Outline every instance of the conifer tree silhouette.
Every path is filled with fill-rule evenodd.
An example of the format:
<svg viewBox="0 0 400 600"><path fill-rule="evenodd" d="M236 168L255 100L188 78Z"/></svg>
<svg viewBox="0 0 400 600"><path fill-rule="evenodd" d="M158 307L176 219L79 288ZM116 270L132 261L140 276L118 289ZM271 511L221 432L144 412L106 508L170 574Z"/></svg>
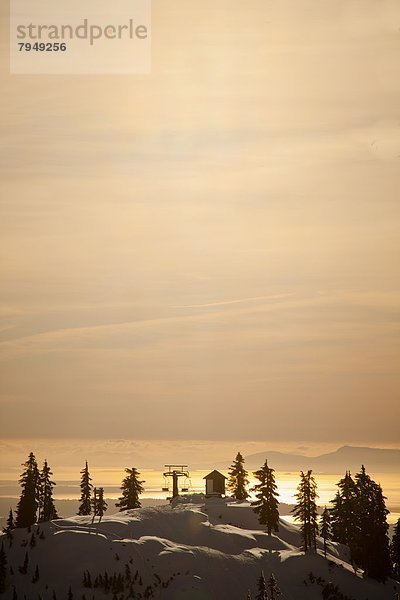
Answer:
<svg viewBox="0 0 400 600"><path fill-rule="evenodd" d="M91 478L89 472L88 466L88 462L86 461L84 469L81 472L81 480L80 487L81 491L80 504L78 511L78 515L91 515L91 492L93 487L91 483Z"/></svg>
<svg viewBox="0 0 400 600"><path fill-rule="evenodd" d="M36 583L39 579L40 578L39 569L38 565L36 565L35 571L33 576L32 579L32 583Z"/></svg>
<svg viewBox="0 0 400 600"><path fill-rule="evenodd" d="M335 497L332 501L331 516L331 521L332 537L334 541L354 547L356 536L357 523L356 522L356 515L358 496L357 486L351 475L350 471L346 471L345 476L337 483L338 491Z"/></svg>
<svg viewBox="0 0 400 600"><path fill-rule="evenodd" d="M99 516L99 522L100 522L105 512L107 511L108 505L104 498L104 487L94 488L94 495L92 500L93 516L93 520L95 516Z"/></svg>
<svg viewBox="0 0 400 600"><path fill-rule="evenodd" d="M54 504L53 495L53 488L56 484L51 479L52 472L45 459L39 479L39 486L40 490L39 495L39 522L45 522L59 518Z"/></svg>
<svg viewBox="0 0 400 600"><path fill-rule="evenodd" d="M394 527L392 540L390 548L391 557L392 565L392 570L393 576L396 580L400 582L400 517Z"/></svg>
<svg viewBox="0 0 400 600"><path fill-rule="evenodd" d="M248 498L249 494L246 488L249 482L248 479L248 474L244 467L244 459L240 452L238 452L234 461L229 470L228 475L229 475L227 487L231 492L234 497L238 500L245 500Z"/></svg>
<svg viewBox="0 0 400 600"><path fill-rule="evenodd" d="M295 496L297 499L297 503L292 511L295 519L301 523L300 529L302 536L304 552L312 548L316 551L316 537L318 533L316 497L318 497L317 490L317 485L312 475L312 471L310 470L305 474L302 470L300 475L301 479Z"/></svg>
<svg viewBox="0 0 400 600"><path fill-rule="evenodd" d="M146 481L139 481L140 474L135 467L130 468L132 469L126 468L125 471L127 474L123 480L121 486L122 495L119 499L119 503L115 505L120 508L120 511L131 509L140 508L141 504L138 496L144 491L143 485Z"/></svg>
<svg viewBox="0 0 400 600"><path fill-rule="evenodd" d="M22 574L27 574L29 563L29 557L27 551L25 554L24 561L23 565L19 567L19 572Z"/></svg>
<svg viewBox="0 0 400 600"><path fill-rule="evenodd" d="M24 464L25 469L23 472L19 481L22 489L16 512L16 527L29 527L36 522L36 518L38 505L39 483L39 473L36 459L32 451L29 455L28 459Z"/></svg>
<svg viewBox="0 0 400 600"><path fill-rule="evenodd" d="M268 600L278 600L278 598L281 594L281 591L278 585L277 579L273 573L272 572L268 580Z"/></svg>
<svg viewBox="0 0 400 600"><path fill-rule="evenodd" d="M390 574L391 568L387 516L389 512L386 508L385 501L381 486L370 478L363 464L360 471L355 477L357 489L356 518L356 533L353 552L355 562L364 569L366 574L370 577L384 582Z"/></svg>
<svg viewBox="0 0 400 600"><path fill-rule="evenodd" d="M255 600L268 600L267 595L267 591L265 579L263 571L262 570L259 578L258 581L258 592L256 597Z"/></svg>
<svg viewBox="0 0 400 600"><path fill-rule="evenodd" d="M324 555L326 559L327 553L327 543L331 538L331 515L329 509L325 506L324 510L321 517L320 532L321 536L324 541Z"/></svg>
<svg viewBox="0 0 400 600"><path fill-rule="evenodd" d="M3 594L5 592L7 584L7 558L6 554L4 550L4 546L2 543L0 550L0 594Z"/></svg>
<svg viewBox="0 0 400 600"><path fill-rule="evenodd" d="M15 525L12 508L10 506L9 514L6 522L6 526L3 528L3 532L9 535L10 533L11 535L12 530L14 530L16 526Z"/></svg>
<svg viewBox="0 0 400 600"><path fill-rule="evenodd" d="M265 525L269 536L272 534L272 531L279 531L279 512L278 507L279 503L277 499L277 486L275 482L274 470L268 466L268 461L266 460L263 466L258 471L254 472L255 477L258 479L259 483L255 485L252 489L255 493L257 500L251 503L253 509L258 515L259 523Z"/></svg>

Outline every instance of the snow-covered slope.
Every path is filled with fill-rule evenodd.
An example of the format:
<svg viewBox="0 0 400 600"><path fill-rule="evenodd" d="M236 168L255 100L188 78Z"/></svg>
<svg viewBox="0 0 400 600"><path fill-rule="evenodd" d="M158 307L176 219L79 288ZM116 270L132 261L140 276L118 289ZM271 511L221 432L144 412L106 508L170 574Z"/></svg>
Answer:
<svg viewBox="0 0 400 600"><path fill-rule="evenodd" d="M304 555L300 550L300 535L297 527L281 520L279 534L269 537L264 533L248 503L238 503L223 499L206 499L200 495L194 495L168 506L138 509L104 517L101 523L92 525L90 517L74 517L32 527L31 533L23 529L13 531L12 546L4 536L4 545L9 563L14 573L9 579L10 586L4 597L12 599L15 584L19 600L23 600L52 599L54 590L57 600L67 600L70 585L74 600L107 598L103 588L83 587L83 572L89 570L92 586L97 575L106 570L109 578L120 573L118 593L109 592L109 599L144 598L203 600L245 599L249 588L254 598L258 578L262 569L267 578L272 571L276 576L285 600L321 600L323 586L330 581L334 582L344 594L356 600L393 600L395 582L391 581L383 585L355 573L348 561L347 548L330 543L328 559L323 558L322 541L318 540L318 554ZM19 573L27 551L29 558L28 574ZM39 581L31 583L37 564L39 569ZM34 532L34 547L30 542Z"/></svg>

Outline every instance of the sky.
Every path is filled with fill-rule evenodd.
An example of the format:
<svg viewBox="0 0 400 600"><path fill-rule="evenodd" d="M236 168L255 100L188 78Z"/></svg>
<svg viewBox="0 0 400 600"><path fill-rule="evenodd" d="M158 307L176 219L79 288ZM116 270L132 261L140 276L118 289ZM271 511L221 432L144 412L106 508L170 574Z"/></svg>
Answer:
<svg viewBox="0 0 400 600"><path fill-rule="evenodd" d="M18 76L8 74L8 16L4 2L1 6L0 121L0 255L0 433L3 438L75 438L167 440L241 440L278 443L364 442L399 446L399 382L400 62L400 6L396 0L243 0L154 0L152 22L152 71L150 75L100 76Z"/></svg>

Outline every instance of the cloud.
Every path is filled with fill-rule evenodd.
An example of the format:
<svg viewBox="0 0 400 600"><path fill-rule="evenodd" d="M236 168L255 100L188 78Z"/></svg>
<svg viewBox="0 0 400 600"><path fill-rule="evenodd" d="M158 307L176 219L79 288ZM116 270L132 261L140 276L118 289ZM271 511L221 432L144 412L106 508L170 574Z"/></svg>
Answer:
<svg viewBox="0 0 400 600"><path fill-rule="evenodd" d="M263 301L266 300L273 300L290 297L293 294L289 293L284 294L278 294L267 296L263 296L248 298L229 300L222 301L203 304L194 304L192 305L178 306L174 308L204 308L220 306L225 306L233 304L239 304Z"/></svg>
<svg viewBox="0 0 400 600"><path fill-rule="evenodd" d="M305 340L344 339L361 339L379 335L394 334L393 325L398 298L392 294L338 292L334 294L319 293L309 297L296 297L292 294L283 294L187 306L182 308L191 308L200 311L194 314L181 314L116 323L105 323L88 326L46 331L32 335L18 337L0 343L0 359L8 361L22 356L53 352L71 352L81 349L101 349L112 352L120 348L130 352L148 344L152 347L170 343L197 343L192 337L193 327L197 327L199 338L207 331L212 335L216 327L224 332L225 341L231 336L236 339L243 335L243 340L247 345L247 336L251 335L254 341L261 336L271 343L272 340L284 342ZM211 313L205 309L214 307L222 309ZM276 316L266 316L280 313L286 315L276 320ZM329 314L329 321L324 319Z"/></svg>

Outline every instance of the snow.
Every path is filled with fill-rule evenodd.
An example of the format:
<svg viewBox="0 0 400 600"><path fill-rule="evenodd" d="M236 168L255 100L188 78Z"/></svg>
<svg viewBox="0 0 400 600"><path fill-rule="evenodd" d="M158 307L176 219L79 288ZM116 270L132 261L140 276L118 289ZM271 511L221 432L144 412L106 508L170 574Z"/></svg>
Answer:
<svg viewBox="0 0 400 600"><path fill-rule="evenodd" d="M332 543L328 545L328 558L323 557L323 541L318 538L318 552L305 555L300 549L301 541L298 527L281 518L279 532L269 537L260 525L249 503L215 498L206 499L202 494L174 500L172 505L139 509L104 516L101 522L92 523L92 517L73 517L39 525L45 537L41 539L36 535L36 547L29 548L30 533L25 529L14 530L11 548L6 537L2 538L9 562L15 572L11 583L16 585L19 599L35 600L41 596L44 600L51 599L54 589L59 600L65 600L70 584L74 593L74 600L81 600L83 593L88 600L108 598L100 588L83 588L83 572L89 569L92 579L106 569L108 573L123 573L128 563L133 573L138 570L143 585L136 584L135 590L143 594L146 587L152 585L153 598L201 600L245 599L249 588L254 597L260 571L263 570L267 578L272 571L277 578L284 600L321 600L322 586L309 580L309 574L335 583L343 593L356 600L393 600L395 581L389 581L384 585L363 577L361 573L356 574L350 564L346 547ZM26 550L29 556L29 568L27 576L19 573L18 567L22 565ZM34 585L31 579L37 563L41 578ZM11 586L3 597L12 600ZM38 532L38 526L33 526L32 532Z"/></svg>

